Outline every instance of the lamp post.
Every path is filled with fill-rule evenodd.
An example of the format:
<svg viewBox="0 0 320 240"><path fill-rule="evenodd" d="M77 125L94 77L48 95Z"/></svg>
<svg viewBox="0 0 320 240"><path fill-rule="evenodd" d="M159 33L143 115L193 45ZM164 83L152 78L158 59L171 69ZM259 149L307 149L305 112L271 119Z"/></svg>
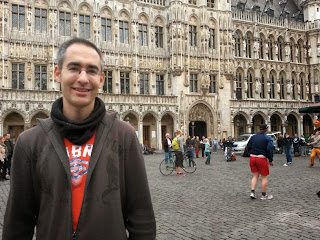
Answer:
<svg viewBox="0 0 320 240"><path fill-rule="evenodd" d="M191 125L192 132L192 136L191 137L195 136L194 135L194 131L195 125L194 127L195 122L193 120L191 123L192 127Z"/></svg>

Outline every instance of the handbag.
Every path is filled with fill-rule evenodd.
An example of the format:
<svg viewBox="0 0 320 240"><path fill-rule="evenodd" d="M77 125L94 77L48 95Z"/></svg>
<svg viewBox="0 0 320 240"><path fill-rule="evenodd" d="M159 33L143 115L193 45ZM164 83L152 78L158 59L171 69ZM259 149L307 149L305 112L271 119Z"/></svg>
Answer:
<svg viewBox="0 0 320 240"><path fill-rule="evenodd" d="M234 161L236 160L236 156L234 152L233 152L231 156L231 160Z"/></svg>

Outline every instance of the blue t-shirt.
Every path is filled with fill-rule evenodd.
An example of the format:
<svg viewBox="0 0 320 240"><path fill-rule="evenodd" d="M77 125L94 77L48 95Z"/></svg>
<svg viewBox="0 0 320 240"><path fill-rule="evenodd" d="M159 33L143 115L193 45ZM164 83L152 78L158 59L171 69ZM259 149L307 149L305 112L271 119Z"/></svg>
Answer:
<svg viewBox="0 0 320 240"><path fill-rule="evenodd" d="M207 148L210 148L210 144L211 143L207 142L205 144L205 152L211 152L211 150Z"/></svg>

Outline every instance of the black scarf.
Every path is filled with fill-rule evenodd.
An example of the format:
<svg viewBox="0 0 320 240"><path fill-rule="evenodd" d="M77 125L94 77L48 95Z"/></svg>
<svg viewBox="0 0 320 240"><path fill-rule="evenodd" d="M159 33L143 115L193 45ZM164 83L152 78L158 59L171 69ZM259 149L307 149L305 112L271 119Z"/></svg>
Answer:
<svg viewBox="0 0 320 240"><path fill-rule="evenodd" d="M81 122L75 122L68 119L64 116L62 111L63 107L63 103L62 98L58 99L53 103L51 113L51 117L55 123L59 126L60 133L71 142L77 145L81 145L85 143L92 137L96 130L100 122L103 118L106 112L104 102L100 99L96 97L95 102L94 109L88 118Z"/></svg>

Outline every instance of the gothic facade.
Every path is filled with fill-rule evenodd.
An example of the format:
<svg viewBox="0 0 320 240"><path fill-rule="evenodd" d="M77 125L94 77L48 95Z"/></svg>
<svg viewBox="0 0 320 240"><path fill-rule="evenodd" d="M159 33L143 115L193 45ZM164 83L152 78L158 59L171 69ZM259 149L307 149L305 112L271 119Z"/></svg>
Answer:
<svg viewBox="0 0 320 240"><path fill-rule="evenodd" d="M53 72L57 51L62 42L75 36L86 38L93 42L102 50L105 76L105 83L99 95L109 111L116 111L121 119L130 123L135 129L140 142L159 149L164 135L167 131L172 135L177 128L181 128L186 135L202 135L221 138L257 131L260 123L267 123L275 131L303 134L311 134L313 128L312 123L317 116L310 114L299 115L298 109L319 100L320 42L320 4L311 0L300 2L292 1L304 16L304 21L298 20L288 12L287 16L268 14L273 6L265 4L268 10L256 11L253 6L241 8L242 1L216 0L161 0L109 1L89 0L82 1L56 0L3 0L0 5L1 21L0 74L1 78L0 97L0 134L10 132L14 139L23 131L37 124L36 118L44 118L50 116L52 102L61 96L59 84L54 81Z"/></svg>

